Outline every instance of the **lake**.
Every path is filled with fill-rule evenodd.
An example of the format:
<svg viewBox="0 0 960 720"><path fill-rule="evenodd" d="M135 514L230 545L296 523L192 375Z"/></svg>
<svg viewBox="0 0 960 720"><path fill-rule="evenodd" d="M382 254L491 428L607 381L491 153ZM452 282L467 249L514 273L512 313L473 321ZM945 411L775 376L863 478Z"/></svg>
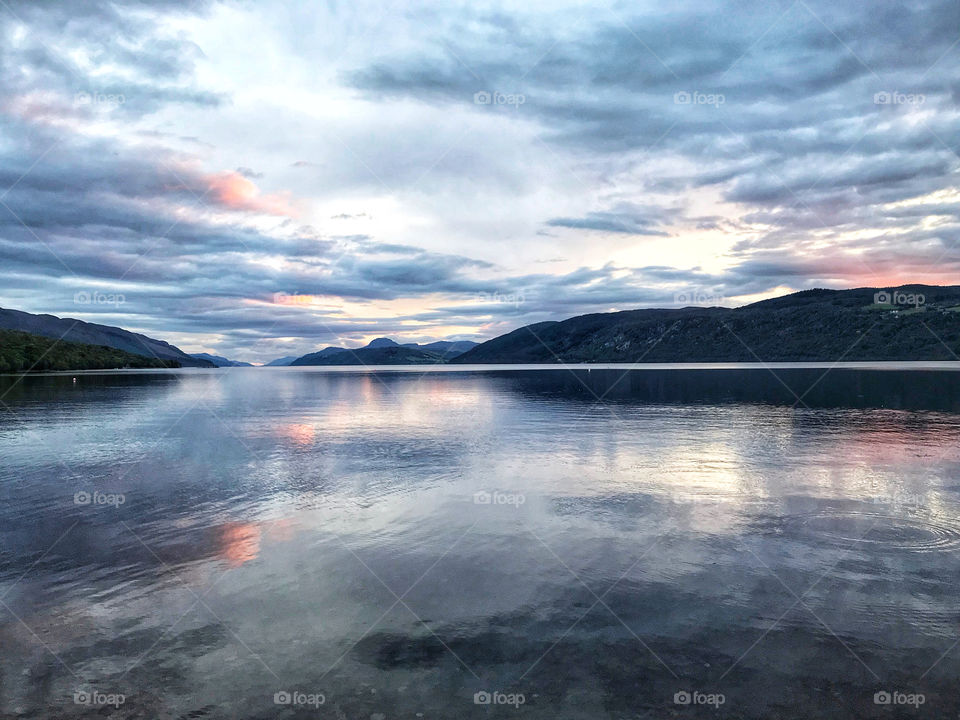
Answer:
<svg viewBox="0 0 960 720"><path fill-rule="evenodd" d="M757 718L956 717L960 610L960 371L942 366L652 368L451 369L282 368L93 373L0 378L0 713L3 717L278 718Z"/></svg>

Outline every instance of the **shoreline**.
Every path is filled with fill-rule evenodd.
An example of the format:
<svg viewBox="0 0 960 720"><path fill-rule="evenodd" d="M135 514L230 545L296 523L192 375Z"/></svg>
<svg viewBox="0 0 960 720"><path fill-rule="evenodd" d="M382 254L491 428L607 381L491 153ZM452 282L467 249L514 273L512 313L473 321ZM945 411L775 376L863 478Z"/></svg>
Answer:
<svg viewBox="0 0 960 720"><path fill-rule="evenodd" d="M203 368L192 367L170 368L129 368L55 371L28 373L0 373L0 377L86 376L97 375L162 374L265 371L348 374L353 373L467 373L509 371L568 371L619 370L632 372L710 370L728 371L745 370L799 370L803 369L881 371L960 371L960 361L858 361L836 362L815 361L803 362L778 362L656 363L565 363L533 364L482 364L465 365L452 364L420 365L271 366Z"/></svg>

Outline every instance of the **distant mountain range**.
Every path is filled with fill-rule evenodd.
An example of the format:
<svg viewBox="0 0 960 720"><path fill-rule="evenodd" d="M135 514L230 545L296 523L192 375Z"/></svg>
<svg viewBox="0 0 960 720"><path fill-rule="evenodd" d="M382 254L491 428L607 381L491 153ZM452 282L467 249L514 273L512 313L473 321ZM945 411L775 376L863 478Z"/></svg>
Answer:
<svg viewBox="0 0 960 720"><path fill-rule="evenodd" d="M563 321L532 324L481 344L450 360L454 363L716 362L957 360L960 355L960 286L911 285L888 289L808 290L736 308L692 307L677 309L648 309L578 316Z"/></svg>
<svg viewBox="0 0 960 720"><path fill-rule="evenodd" d="M133 354L149 358L176 362L179 366L202 367L215 367L209 360L193 357L169 343L116 327L97 324L69 318L60 318L52 315L28 313L16 310L0 308L0 329L19 331L50 338L118 349Z"/></svg>
<svg viewBox="0 0 960 720"><path fill-rule="evenodd" d="M251 363L230 360L224 357L207 353L192 353L190 357L203 360L210 362L217 367L254 367Z"/></svg>
<svg viewBox="0 0 960 720"><path fill-rule="evenodd" d="M439 364L447 362L477 345L471 341L439 341L423 345L409 343L401 345L388 338L376 338L363 348L351 349L336 347L328 347L316 352L307 354L293 361L290 365L303 366L376 365Z"/></svg>
<svg viewBox="0 0 960 720"><path fill-rule="evenodd" d="M58 369L98 369L112 367L253 367L252 364L208 353L187 354L172 344L120 328L73 319L0 308L0 331L7 330L25 333L27 337L10 334L0 336L0 362L5 358L0 371L15 372L31 369L44 353L55 353L35 366L35 370ZM267 366L308 365L341 365L424 364L443 363L477 345L469 341L440 341L422 345L411 343L401 345L387 338L377 338L364 347L355 350L337 347L329 347L302 357L288 356L271 361ZM60 350L52 343L40 342L44 337L59 342ZM112 354L99 352L111 348L122 352ZM85 348L67 347L76 343L84 344Z"/></svg>
<svg viewBox="0 0 960 720"><path fill-rule="evenodd" d="M960 286L907 285L889 289L808 290L736 308L690 307L671 309L647 309L584 315L561 321L532 324L480 344L469 341L441 341L424 344L400 344L388 338L377 338L361 349L330 347L295 358L290 356L270 361L269 366L292 366L559 363L866 361L955 360L960 356ZM189 355L169 343L114 327L0 308L0 330L13 330L53 339L117 349L148 360L197 367L249 366L244 363L205 353ZM119 362L131 366L149 366L122 356L102 357L90 350L73 349L63 357L87 358L91 368ZM15 357L26 348L44 347L10 335L0 340L0 355L16 345Z"/></svg>
<svg viewBox="0 0 960 720"><path fill-rule="evenodd" d="M296 360L298 356L283 356L285 357L278 358L269 362L264 365L265 367L284 366L289 366L292 362Z"/></svg>

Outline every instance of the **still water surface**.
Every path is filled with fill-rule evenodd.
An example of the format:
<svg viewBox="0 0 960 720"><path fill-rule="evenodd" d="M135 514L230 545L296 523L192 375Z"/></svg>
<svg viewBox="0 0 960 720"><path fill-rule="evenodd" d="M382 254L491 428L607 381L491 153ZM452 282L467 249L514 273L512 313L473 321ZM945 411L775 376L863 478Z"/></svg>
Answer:
<svg viewBox="0 0 960 720"><path fill-rule="evenodd" d="M956 682L960 667L960 373L940 370L789 369L497 370L454 372L334 372L305 368L136 373L0 378L0 600L0 717L271 718L275 717L388 718L955 717L960 710ZM875 693L890 693L891 707L875 704Z"/></svg>

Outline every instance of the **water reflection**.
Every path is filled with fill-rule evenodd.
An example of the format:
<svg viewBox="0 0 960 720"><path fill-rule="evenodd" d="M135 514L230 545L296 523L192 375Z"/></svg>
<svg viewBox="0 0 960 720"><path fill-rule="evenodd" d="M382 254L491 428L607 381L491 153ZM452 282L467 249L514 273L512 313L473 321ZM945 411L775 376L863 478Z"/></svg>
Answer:
<svg viewBox="0 0 960 720"><path fill-rule="evenodd" d="M511 380L519 391L534 395L558 395L593 402L599 397L612 401L679 403L687 404L750 403L812 407L877 408L960 411L960 372L945 371L788 368L778 366L770 369L692 369L688 370L638 369L578 369L562 372L545 372L503 371L493 374Z"/></svg>
<svg viewBox="0 0 960 720"><path fill-rule="evenodd" d="M218 529L219 547L218 554L226 560L230 567L237 567L257 558L260 549L261 531L257 524L250 523L230 523L222 526Z"/></svg>
<svg viewBox="0 0 960 720"><path fill-rule="evenodd" d="M884 687L926 693L925 710L941 717L960 712L952 687L960 662L949 650L960 614L953 585L960 567L960 494L955 373L777 370L803 403L767 371L639 371L442 373L328 373L253 371L81 376L75 388L58 377L27 378L6 399L15 414L0 421L5 461L0 471L0 627L0 713L69 716L102 713L71 701L79 684L127 695L115 717L276 717L273 695L284 688L325 693L330 716L488 717L490 707L472 703L477 691L523 692L527 702L515 713L535 717L667 717L689 711L672 700L683 689L726 694L716 717L854 717L874 714L873 693ZM125 495L121 505L75 504L78 490Z"/></svg>

